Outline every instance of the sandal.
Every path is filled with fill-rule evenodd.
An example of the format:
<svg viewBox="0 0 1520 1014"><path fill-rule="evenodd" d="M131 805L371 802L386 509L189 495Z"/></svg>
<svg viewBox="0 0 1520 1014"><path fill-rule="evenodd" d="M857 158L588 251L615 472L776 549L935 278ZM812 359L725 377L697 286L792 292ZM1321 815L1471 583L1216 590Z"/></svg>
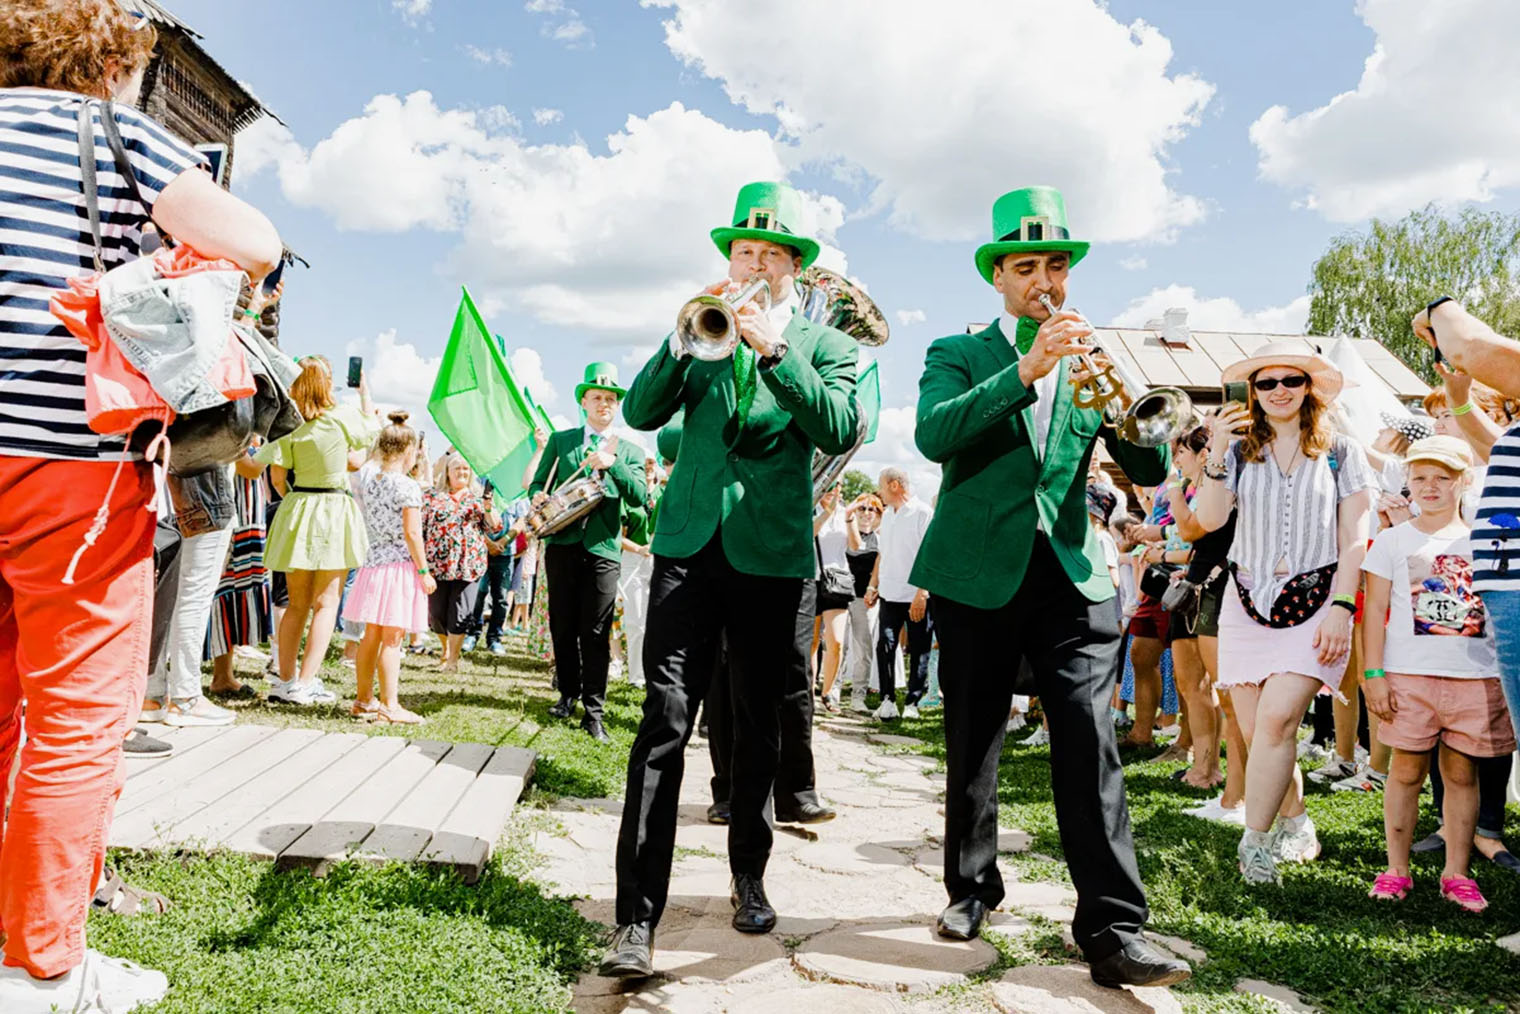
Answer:
<svg viewBox="0 0 1520 1014"><path fill-rule="evenodd" d="M372 721L377 717L380 707L378 701L372 698L368 703L355 700L351 706L350 713L351 717L364 721Z"/></svg>
<svg viewBox="0 0 1520 1014"><path fill-rule="evenodd" d="M230 690L213 688L207 690L207 695L220 698L237 700L258 698L259 693L247 684L240 682L235 689Z"/></svg>
<svg viewBox="0 0 1520 1014"><path fill-rule="evenodd" d="M102 909L111 914L129 917L142 914L157 915L165 913L170 907L170 901L163 895L131 887L113 869L107 868L103 870L101 882L91 901L92 907Z"/></svg>
<svg viewBox="0 0 1520 1014"><path fill-rule="evenodd" d="M1368 895L1369 898L1381 900L1400 901L1404 899L1412 889L1414 885L1412 878L1406 875L1400 875L1390 871L1385 871L1376 877L1372 888Z"/></svg>
<svg viewBox="0 0 1520 1014"><path fill-rule="evenodd" d="M1488 907L1488 903L1482 894L1476 881L1470 878L1454 877L1440 879L1440 893L1443 898L1456 904L1470 913L1481 913Z"/></svg>
<svg viewBox="0 0 1520 1014"><path fill-rule="evenodd" d="M394 708L378 705L374 716L377 721L389 724L416 725L426 724L427 719L399 705Z"/></svg>

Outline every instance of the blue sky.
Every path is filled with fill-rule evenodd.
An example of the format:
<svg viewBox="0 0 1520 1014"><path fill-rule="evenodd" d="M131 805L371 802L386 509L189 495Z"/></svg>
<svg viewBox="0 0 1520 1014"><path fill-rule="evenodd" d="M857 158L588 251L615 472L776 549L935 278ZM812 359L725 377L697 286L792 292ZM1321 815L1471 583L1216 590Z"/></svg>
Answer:
<svg viewBox="0 0 1520 1014"><path fill-rule="evenodd" d="M1300 327L1311 264L1335 233L1439 199L1514 210L1520 157L1502 80L1471 81L1487 69L1514 77L1503 40L1517 37L1517 5L1495 0L1424 4L1409 0L1286 0L1275 5L1083 0L778 0L762 5L717 0L500 0L362 0L346 3L168 1L174 11L205 35L207 48L284 118L288 132L265 123L240 139L235 184L315 266L291 278L283 318L288 348L368 356L381 397L419 408L464 282L513 349L527 374L541 366L556 414L573 414L569 393L588 359L611 359L630 379L687 292L723 269L705 234L728 216L738 184L781 173L810 196L827 241L888 314L895 332L883 354L884 436L864 457L913 464L910 409L926 344L997 312L997 298L971 267L994 198L1014 186L1048 182L1066 189L1073 231L1099 241L1074 276L1070 300L1096 322L1139 323L1168 305L1189 305L1195 325L1256 330ZM1459 44L1469 51L1457 62L1426 59Z"/></svg>

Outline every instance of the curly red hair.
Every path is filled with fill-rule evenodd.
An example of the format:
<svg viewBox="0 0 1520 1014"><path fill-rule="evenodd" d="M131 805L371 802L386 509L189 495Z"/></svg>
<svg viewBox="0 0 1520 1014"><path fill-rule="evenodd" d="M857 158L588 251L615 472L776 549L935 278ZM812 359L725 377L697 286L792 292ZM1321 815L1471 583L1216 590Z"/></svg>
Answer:
<svg viewBox="0 0 1520 1014"><path fill-rule="evenodd" d="M155 27L123 9L115 0L6 0L0 7L0 87L33 87L63 90L104 98L107 62L114 60L129 74L147 66L158 38Z"/></svg>

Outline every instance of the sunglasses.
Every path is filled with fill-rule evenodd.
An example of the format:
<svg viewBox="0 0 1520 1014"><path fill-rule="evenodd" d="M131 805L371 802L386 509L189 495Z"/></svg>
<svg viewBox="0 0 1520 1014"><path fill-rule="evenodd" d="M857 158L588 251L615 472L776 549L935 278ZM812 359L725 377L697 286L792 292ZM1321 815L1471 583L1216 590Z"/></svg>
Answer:
<svg viewBox="0 0 1520 1014"><path fill-rule="evenodd" d="M1266 378L1258 379L1253 382L1254 389L1259 392L1269 392L1276 389L1280 384L1287 389L1296 389L1306 386L1309 381L1308 376L1299 374L1281 378Z"/></svg>
<svg viewBox="0 0 1520 1014"><path fill-rule="evenodd" d="M880 514L881 511L873 507L861 507L857 508L858 512L865 513Z"/></svg>

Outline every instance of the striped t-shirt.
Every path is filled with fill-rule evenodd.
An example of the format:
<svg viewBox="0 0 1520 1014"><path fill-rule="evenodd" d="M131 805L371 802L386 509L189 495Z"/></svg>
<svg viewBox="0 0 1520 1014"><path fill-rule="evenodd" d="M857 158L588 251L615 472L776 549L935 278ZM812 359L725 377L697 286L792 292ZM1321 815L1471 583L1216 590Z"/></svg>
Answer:
<svg viewBox="0 0 1520 1014"><path fill-rule="evenodd" d="M1520 591L1520 422L1506 431L1492 447L1471 537L1474 561L1474 589L1479 592Z"/></svg>
<svg viewBox="0 0 1520 1014"><path fill-rule="evenodd" d="M85 97L77 93L31 88L0 90L0 455L76 459L118 459L124 451L122 438L102 438L88 428L84 405L85 347L49 312L49 296L66 287L66 279L93 273L93 250L79 164L78 111ZM181 173L205 162L199 154L138 111L116 105L115 118L143 199L151 203ZM136 258L149 211L134 200L99 127L100 105L94 107L96 166L104 262L107 269Z"/></svg>

